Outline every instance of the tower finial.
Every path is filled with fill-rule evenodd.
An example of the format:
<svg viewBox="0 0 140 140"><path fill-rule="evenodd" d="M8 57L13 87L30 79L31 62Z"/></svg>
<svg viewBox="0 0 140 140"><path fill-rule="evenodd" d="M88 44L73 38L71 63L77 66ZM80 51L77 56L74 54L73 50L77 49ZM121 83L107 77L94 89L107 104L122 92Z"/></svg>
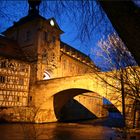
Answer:
<svg viewBox="0 0 140 140"><path fill-rule="evenodd" d="M41 2L41 0L28 0L29 6L29 14L39 14L39 6Z"/></svg>

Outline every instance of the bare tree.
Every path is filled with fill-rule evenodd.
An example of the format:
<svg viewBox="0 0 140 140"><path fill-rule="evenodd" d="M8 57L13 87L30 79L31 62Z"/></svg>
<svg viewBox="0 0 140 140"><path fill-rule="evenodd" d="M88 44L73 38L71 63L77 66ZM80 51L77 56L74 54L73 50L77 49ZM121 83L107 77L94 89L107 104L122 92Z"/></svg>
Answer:
<svg viewBox="0 0 140 140"><path fill-rule="evenodd" d="M42 0L40 7L40 14L44 16L44 17L53 16L61 21L60 22L60 23L63 22L68 19L69 21L74 23L75 27L77 30L78 31L76 37L80 38L81 41L89 40L95 28L99 28L100 31L104 31L101 29L99 25L100 24L107 24L107 20L105 15L101 7L100 8L100 3L96 0L90 1L92 0L80 1L73 1L61 0L63 1L57 0ZM18 1L20 0L12 1L5 0L1 2L0 9L0 17L3 21L1 22L7 21L10 25L17 21L22 17L28 14L28 0L26 0ZM1 28L7 28L2 25ZM104 22L104 23L102 22L103 20ZM110 28L105 28L108 29Z"/></svg>
<svg viewBox="0 0 140 140"><path fill-rule="evenodd" d="M140 100L140 75L140 70L136 62L131 54L122 41L115 32L114 34L109 35L106 40L101 39L98 43L99 48L100 46L100 51L97 55L103 58L109 68L109 70L116 70L116 74L111 78L115 78L115 79L120 81L121 85L121 87L119 90L121 91L122 101L122 106L124 118L125 121L125 115L126 110L125 106L126 106L125 98L128 97L132 99L134 101L132 105L130 105L132 108L134 114L133 115L133 127L135 127L135 120L137 104L139 104ZM104 82L108 83L105 81L104 81ZM112 86L114 85L109 85ZM113 87L116 88L118 87Z"/></svg>

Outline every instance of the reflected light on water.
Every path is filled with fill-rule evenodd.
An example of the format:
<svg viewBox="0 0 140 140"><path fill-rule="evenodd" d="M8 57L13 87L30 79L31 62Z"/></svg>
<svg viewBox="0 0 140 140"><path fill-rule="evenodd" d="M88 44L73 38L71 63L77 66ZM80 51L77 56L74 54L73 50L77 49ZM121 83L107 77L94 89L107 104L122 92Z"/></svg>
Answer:
<svg viewBox="0 0 140 140"><path fill-rule="evenodd" d="M1 124L0 127L0 140L122 140L122 138L121 134L117 133L117 131L116 130L111 128L112 127L108 127L95 123L97 122L93 120L91 121L75 123L57 123L37 124ZM131 138L135 136L133 135L131 135ZM140 137L140 136L138 137L139 139Z"/></svg>

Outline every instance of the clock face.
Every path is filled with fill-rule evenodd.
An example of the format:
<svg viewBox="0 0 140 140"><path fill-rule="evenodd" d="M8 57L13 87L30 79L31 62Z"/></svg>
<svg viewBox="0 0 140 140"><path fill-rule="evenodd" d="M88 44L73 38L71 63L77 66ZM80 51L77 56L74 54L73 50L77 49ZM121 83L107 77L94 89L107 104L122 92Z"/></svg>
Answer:
<svg viewBox="0 0 140 140"><path fill-rule="evenodd" d="M53 20L51 18L50 23L50 25L53 26L55 25Z"/></svg>

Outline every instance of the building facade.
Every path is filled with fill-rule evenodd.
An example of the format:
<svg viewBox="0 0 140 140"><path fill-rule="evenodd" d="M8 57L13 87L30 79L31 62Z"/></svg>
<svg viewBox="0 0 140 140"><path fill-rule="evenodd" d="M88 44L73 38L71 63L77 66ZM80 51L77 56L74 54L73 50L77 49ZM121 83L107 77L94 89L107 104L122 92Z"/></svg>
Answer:
<svg viewBox="0 0 140 140"><path fill-rule="evenodd" d="M56 23L55 19L49 19L47 20L42 17L39 15L27 15L29 16L23 18L12 27L11 27L4 32L5 35L9 38L13 39L17 41L26 58L30 63L32 71L31 72L31 78L30 82L35 82L36 80L40 80L68 76L72 76L89 72L93 72L98 70L97 68L92 61L88 56L84 54L70 46L60 40L60 35L63 33Z"/></svg>
<svg viewBox="0 0 140 140"><path fill-rule="evenodd" d="M22 53L23 52L18 49L19 46L14 42L2 36L0 38L0 79L0 106L3 107L23 106L27 106L28 102L29 85L30 73L30 67L29 63L24 60L25 59Z"/></svg>
<svg viewBox="0 0 140 140"><path fill-rule="evenodd" d="M63 32L58 25L54 18L49 19L45 19L45 18L39 15L38 10L34 6L29 10L29 14L25 17L22 18L12 26L2 33L3 35L0 36L0 108L17 107L26 107L30 105L30 101L32 101L33 95L30 94L30 87L37 81L63 77L81 75L87 73L92 73L99 70L88 56L86 55L60 40L60 36ZM99 102L102 103L102 97Z"/></svg>

